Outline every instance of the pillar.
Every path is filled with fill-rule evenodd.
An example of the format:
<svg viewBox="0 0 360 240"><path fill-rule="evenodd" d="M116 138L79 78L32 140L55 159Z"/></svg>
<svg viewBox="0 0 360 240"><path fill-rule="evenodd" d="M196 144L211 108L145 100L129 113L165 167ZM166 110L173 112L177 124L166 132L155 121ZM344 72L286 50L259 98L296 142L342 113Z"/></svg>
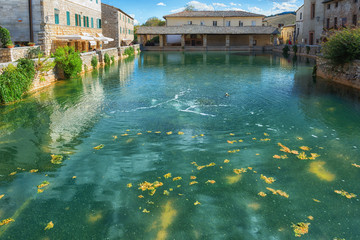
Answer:
<svg viewBox="0 0 360 240"><path fill-rule="evenodd" d="M207 45L207 34L204 34L203 37L203 47L205 47L206 49Z"/></svg>
<svg viewBox="0 0 360 240"><path fill-rule="evenodd" d="M139 41L140 44L144 44L144 39L143 35L138 35Z"/></svg>
<svg viewBox="0 0 360 240"><path fill-rule="evenodd" d="M253 36L250 35L249 38L249 47L253 47L253 40L254 40Z"/></svg>
<svg viewBox="0 0 360 240"><path fill-rule="evenodd" d="M183 35L185 34L181 35L181 47L185 47L185 35Z"/></svg>
<svg viewBox="0 0 360 240"><path fill-rule="evenodd" d="M230 35L226 35L226 39L225 44L226 48L229 48L230 46Z"/></svg>
<svg viewBox="0 0 360 240"><path fill-rule="evenodd" d="M163 35L159 35L159 45L162 49L164 46L164 40Z"/></svg>

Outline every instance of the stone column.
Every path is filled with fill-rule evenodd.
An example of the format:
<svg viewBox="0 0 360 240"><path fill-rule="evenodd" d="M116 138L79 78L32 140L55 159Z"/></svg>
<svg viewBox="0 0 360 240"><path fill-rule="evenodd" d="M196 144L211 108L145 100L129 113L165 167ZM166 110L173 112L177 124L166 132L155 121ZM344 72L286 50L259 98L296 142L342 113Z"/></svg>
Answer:
<svg viewBox="0 0 360 240"><path fill-rule="evenodd" d="M207 34L204 34L203 37L203 47L205 47L206 49L207 45Z"/></svg>
<svg viewBox="0 0 360 240"><path fill-rule="evenodd" d="M228 48L230 47L230 35L226 35L225 47Z"/></svg>
<svg viewBox="0 0 360 240"><path fill-rule="evenodd" d="M253 47L253 40L254 40L252 35L250 35L249 38L249 47Z"/></svg>
<svg viewBox="0 0 360 240"><path fill-rule="evenodd" d="M144 42L144 38L143 35L138 35L140 45L141 44L145 43Z"/></svg>
<svg viewBox="0 0 360 240"><path fill-rule="evenodd" d="M160 48L163 48L164 46L164 40L163 35L159 35L159 44Z"/></svg>
<svg viewBox="0 0 360 240"><path fill-rule="evenodd" d="M185 45L185 35L183 35L185 34L181 35L181 47L183 47L184 49Z"/></svg>
<svg viewBox="0 0 360 240"><path fill-rule="evenodd" d="M163 35L163 40L164 46L167 46L167 35Z"/></svg>

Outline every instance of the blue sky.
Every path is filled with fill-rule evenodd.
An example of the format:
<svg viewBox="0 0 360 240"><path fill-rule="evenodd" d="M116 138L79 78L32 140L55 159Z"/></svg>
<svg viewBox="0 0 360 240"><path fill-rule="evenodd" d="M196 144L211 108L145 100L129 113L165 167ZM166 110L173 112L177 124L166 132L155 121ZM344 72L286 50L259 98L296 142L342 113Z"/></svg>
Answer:
<svg viewBox="0 0 360 240"><path fill-rule="evenodd" d="M136 21L141 24L151 17L157 17L161 18L165 15L181 11L186 4L190 4L194 6L199 10L242 10L260 14L269 15L287 11L294 11L303 4L303 0L251 0L253 1L245 0L217 0L213 1L209 0L200 0L196 1L190 0L136 0L132 1L116 0L102 0L102 2L117 7L121 9L130 15L135 17Z"/></svg>

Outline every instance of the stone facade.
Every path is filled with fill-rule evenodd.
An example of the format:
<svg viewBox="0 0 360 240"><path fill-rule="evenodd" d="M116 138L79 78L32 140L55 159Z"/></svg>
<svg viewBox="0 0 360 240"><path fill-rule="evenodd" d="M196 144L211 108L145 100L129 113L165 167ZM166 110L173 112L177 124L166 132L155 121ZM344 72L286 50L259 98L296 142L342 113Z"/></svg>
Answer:
<svg viewBox="0 0 360 240"><path fill-rule="evenodd" d="M296 12L296 18L295 35L295 41L297 44L301 44L304 43L304 39L302 38L303 34L303 30L304 12L304 5L302 5Z"/></svg>
<svg viewBox="0 0 360 240"><path fill-rule="evenodd" d="M324 11L324 27L327 29L336 29L340 27L349 26L358 26L360 19L360 1L356 0L344 0L340 1L328 0L323 2L325 6Z"/></svg>
<svg viewBox="0 0 360 240"><path fill-rule="evenodd" d="M134 39L134 20L132 17L121 10L112 6L106 4L102 4L103 34L114 39L114 41L104 46L106 48L120 47L125 45L129 45Z"/></svg>
<svg viewBox="0 0 360 240"><path fill-rule="evenodd" d="M324 7L323 0L304 0L303 17L303 27L302 34L297 38L301 40L301 44L316 45L321 44L322 40L324 16Z"/></svg>
<svg viewBox="0 0 360 240"><path fill-rule="evenodd" d="M281 30L281 33L282 43L287 44L290 40L293 44L294 42L295 25L296 24L292 24L292 25L283 26Z"/></svg>
<svg viewBox="0 0 360 240"><path fill-rule="evenodd" d="M317 58L317 76L334 81L335 82L356 88L360 89L360 61L356 60L351 63L349 63L342 65L333 66L333 65L329 63L329 61L323 58Z"/></svg>
<svg viewBox="0 0 360 240"><path fill-rule="evenodd" d="M81 57L83 64L83 72L88 71L93 71L94 69L91 63L93 57L97 58L98 62L98 66L97 67L99 66L99 55L95 52L88 52L86 53L81 53Z"/></svg>

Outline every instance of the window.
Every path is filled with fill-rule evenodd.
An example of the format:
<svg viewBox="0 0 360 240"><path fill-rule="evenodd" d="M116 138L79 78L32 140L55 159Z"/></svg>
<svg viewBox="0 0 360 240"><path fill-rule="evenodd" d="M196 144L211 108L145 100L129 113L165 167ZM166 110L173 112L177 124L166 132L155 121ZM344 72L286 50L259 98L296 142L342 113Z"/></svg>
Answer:
<svg viewBox="0 0 360 240"><path fill-rule="evenodd" d="M87 17L83 16L83 27L86 27L86 18Z"/></svg>
<svg viewBox="0 0 360 240"><path fill-rule="evenodd" d="M311 19L314 19L315 17L315 3L312 3L311 6Z"/></svg>
<svg viewBox="0 0 360 240"><path fill-rule="evenodd" d="M342 18L342 26L345 27L347 23L347 18Z"/></svg>
<svg viewBox="0 0 360 240"><path fill-rule="evenodd" d="M204 21L201 21L200 24L202 26L206 25L205 24Z"/></svg>
<svg viewBox="0 0 360 240"><path fill-rule="evenodd" d="M330 20L331 19L327 18L326 23L326 28L329 29L330 27Z"/></svg>
<svg viewBox="0 0 360 240"><path fill-rule="evenodd" d="M226 21L226 26L229 27L231 26L231 21Z"/></svg>
<svg viewBox="0 0 360 240"><path fill-rule="evenodd" d="M338 2L335 3L335 8L339 7L338 6Z"/></svg>
<svg viewBox="0 0 360 240"><path fill-rule="evenodd" d="M81 15L78 15L78 26L81 26Z"/></svg>
<svg viewBox="0 0 360 240"><path fill-rule="evenodd" d="M241 21L239 21L239 27L243 27L243 22Z"/></svg>
<svg viewBox="0 0 360 240"><path fill-rule="evenodd" d="M130 34L130 30L128 30L129 35Z"/></svg>
<svg viewBox="0 0 360 240"><path fill-rule="evenodd" d="M78 26L79 22L78 21L78 14L75 14L75 26Z"/></svg>
<svg viewBox="0 0 360 240"><path fill-rule="evenodd" d="M66 12L67 20L67 25L70 26L71 25L70 18L70 12L68 11Z"/></svg>
<svg viewBox="0 0 360 240"><path fill-rule="evenodd" d="M256 26L256 21L252 21L252 26Z"/></svg>
<svg viewBox="0 0 360 240"><path fill-rule="evenodd" d="M87 27L90 27L89 22L89 17L87 17Z"/></svg>
<svg viewBox="0 0 360 240"><path fill-rule="evenodd" d="M96 0L96 3L98 3L98 0Z"/></svg>
<svg viewBox="0 0 360 240"><path fill-rule="evenodd" d="M284 26L284 24L278 24L278 28L280 28Z"/></svg>
<svg viewBox="0 0 360 240"><path fill-rule="evenodd" d="M101 26L101 19L97 19L97 28L99 28L100 30Z"/></svg>
<svg viewBox="0 0 360 240"><path fill-rule="evenodd" d="M300 13L300 20L302 20L302 15L304 14Z"/></svg>
<svg viewBox="0 0 360 240"><path fill-rule="evenodd" d="M55 8L54 10L55 14L54 12L55 20L55 24L59 24L59 10Z"/></svg>
<svg viewBox="0 0 360 240"><path fill-rule="evenodd" d="M213 21L213 26L217 26L217 21Z"/></svg>
<svg viewBox="0 0 360 240"><path fill-rule="evenodd" d="M192 25L192 21L188 21L188 25Z"/></svg>
<svg viewBox="0 0 360 240"><path fill-rule="evenodd" d="M358 23L357 19L357 15L353 15L352 25L353 24L355 26L357 26L357 21Z"/></svg>
<svg viewBox="0 0 360 240"><path fill-rule="evenodd" d="M331 8L331 4L328 4L327 7L327 9L330 9Z"/></svg>
<svg viewBox="0 0 360 240"><path fill-rule="evenodd" d="M91 21L91 28L94 28L94 20L92 16Z"/></svg>

